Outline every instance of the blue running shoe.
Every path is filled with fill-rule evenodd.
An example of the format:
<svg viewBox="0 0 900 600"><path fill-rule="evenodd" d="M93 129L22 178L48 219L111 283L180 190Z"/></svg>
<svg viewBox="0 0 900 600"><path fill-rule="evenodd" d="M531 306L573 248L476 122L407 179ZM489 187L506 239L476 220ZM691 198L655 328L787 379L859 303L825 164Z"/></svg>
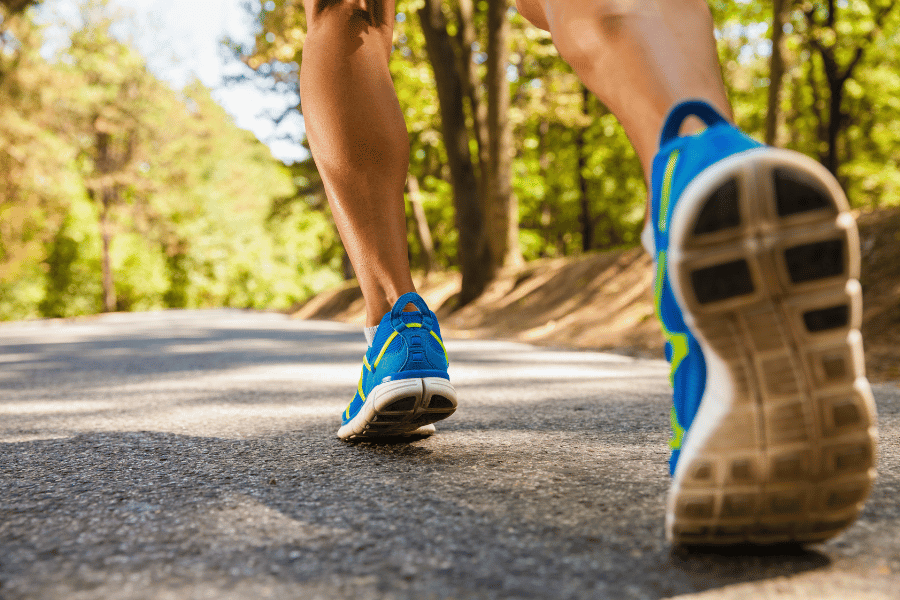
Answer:
<svg viewBox="0 0 900 600"><path fill-rule="evenodd" d="M652 174L652 240L644 239L656 262L655 305L662 324L674 393L670 468L673 478L667 505L666 527L668 539L685 544L820 542L837 534L854 521L870 491L875 475L875 405L865 376L860 328L861 319L860 254L856 225L841 188L830 173L816 161L795 152L765 147L745 136L706 103L691 100L675 107L666 120ZM695 136L678 137L682 121L693 114L709 127Z"/></svg>
<svg viewBox="0 0 900 600"><path fill-rule="evenodd" d="M342 425L337 433L340 439L372 438L434 433L433 423L450 416L457 408L456 393L449 380L447 356L436 317L417 293L406 293L398 299L391 311L382 318L372 344L364 356L361 378L355 396L342 415ZM419 310L412 312L403 312L407 304L412 304Z"/></svg>

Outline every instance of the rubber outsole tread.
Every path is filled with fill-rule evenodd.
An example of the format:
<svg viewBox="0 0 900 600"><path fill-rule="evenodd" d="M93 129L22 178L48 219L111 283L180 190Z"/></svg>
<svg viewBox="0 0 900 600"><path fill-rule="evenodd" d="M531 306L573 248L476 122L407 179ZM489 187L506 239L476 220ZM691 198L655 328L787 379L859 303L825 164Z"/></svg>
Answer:
<svg viewBox="0 0 900 600"><path fill-rule="evenodd" d="M419 435L423 428L452 415L457 407L454 387L444 378L412 378L385 382L372 389L362 407L354 418L338 430L338 437L347 440L392 438L400 436Z"/></svg>
<svg viewBox="0 0 900 600"><path fill-rule="evenodd" d="M847 326L850 316L850 308L846 305L840 305L806 312L802 316L807 329L811 333L840 328Z"/></svg>
<svg viewBox="0 0 900 600"><path fill-rule="evenodd" d="M401 399L386 406L382 411L383 412L391 411L406 412L414 410L417 399L413 396L409 396Z"/></svg>
<svg viewBox="0 0 900 600"><path fill-rule="evenodd" d="M681 196L673 214L669 261L670 279L689 326L704 348L710 380L700 409L686 436L669 499L666 532L675 543L689 545L816 543L834 536L854 521L874 482L875 410L864 372L859 327L861 304L858 280L858 237L842 193L825 169L808 159L787 151L767 149L719 163L716 172L697 178ZM738 214L745 217L734 235L703 237L718 230L709 226L710 203L719 203L722 188L734 183ZM728 398L714 397L722 389Z"/></svg>
<svg viewBox="0 0 900 600"><path fill-rule="evenodd" d="M831 208L833 205L828 193L819 186L814 178L806 176L793 170L781 168L774 168L773 173L778 216L785 217L801 213Z"/></svg>
<svg viewBox="0 0 900 600"><path fill-rule="evenodd" d="M706 304L753 293L754 287L748 264L745 260L737 260L692 271L691 278L695 296L700 304Z"/></svg>
<svg viewBox="0 0 900 600"><path fill-rule="evenodd" d="M827 240L793 247L786 249L784 254L790 278L793 283L798 283L838 276L844 272L844 242L840 240Z"/></svg>
<svg viewBox="0 0 900 600"><path fill-rule="evenodd" d="M455 405L450 399L438 394L433 395L429 404L429 408L436 409L447 409L454 408Z"/></svg>
<svg viewBox="0 0 900 600"><path fill-rule="evenodd" d="M694 235L700 235L740 226L741 222L738 201L737 179L730 179L715 191L706 202L698 217L694 230Z"/></svg>

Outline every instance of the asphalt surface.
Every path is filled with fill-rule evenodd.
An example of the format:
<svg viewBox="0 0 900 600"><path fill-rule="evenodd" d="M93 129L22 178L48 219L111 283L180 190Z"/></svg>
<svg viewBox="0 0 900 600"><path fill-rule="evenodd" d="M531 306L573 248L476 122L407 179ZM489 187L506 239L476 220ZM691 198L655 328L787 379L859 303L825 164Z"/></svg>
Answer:
<svg viewBox="0 0 900 600"><path fill-rule="evenodd" d="M839 538L821 546L711 553L670 548L663 536L669 397L666 363L601 353L554 351L514 343L461 340L447 342L461 409L432 438L397 444L346 444L335 438L340 413L354 392L364 347L361 330L333 323L292 321L281 315L234 311L116 314L77 323L57 321L0 325L0 598L154 598L444 599L449 598L900 598L900 389L895 383L875 386L881 429L878 484L859 522Z"/></svg>

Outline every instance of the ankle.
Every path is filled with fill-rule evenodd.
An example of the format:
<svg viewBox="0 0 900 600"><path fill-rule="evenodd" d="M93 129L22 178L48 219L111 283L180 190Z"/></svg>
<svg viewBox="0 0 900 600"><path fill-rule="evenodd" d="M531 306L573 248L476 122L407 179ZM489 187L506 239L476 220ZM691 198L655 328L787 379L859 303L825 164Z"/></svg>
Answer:
<svg viewBox="0 0 900 600"><path fill-rule="evenodd" d="M410 282L409 289L399 288L390 292L383 291L372 298L372 294L366 295L366 327L378 326L385 314L391 311L395 303L403 294L411 292L416 293L415 289ZM412 304L407 304L403 310L409 312L419 310Z"/></svg>

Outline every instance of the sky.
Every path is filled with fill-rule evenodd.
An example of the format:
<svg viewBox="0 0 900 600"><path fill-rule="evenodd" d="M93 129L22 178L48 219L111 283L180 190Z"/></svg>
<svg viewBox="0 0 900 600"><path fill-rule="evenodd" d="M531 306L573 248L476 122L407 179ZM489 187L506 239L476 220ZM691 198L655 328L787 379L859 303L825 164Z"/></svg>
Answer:
<svg viewBox="0 0 900 600"><path fill-rule="evenodd" d="M242 5L248 0L111 0L121 11L122 17L116 35L133 43L145 57L151 70L160 78L178 89L195 77L212 90L214 99L233 116L238 126L251 131L270 148L277 158L289 162L306 158L306 151L297 144L278 138L285 133L296 134L302 130L302 117L286 120L276 129L267 113L279 113L297 98L262 93L254 84L223 84L223 74L252 73L250 69L227 56L219 43L226 36L241 42L251 42L253 37L253 24ZM45 52L48 56L66 43L61 23L71 23L77 19L78 0L44 0L40 8L41 21L48 25Z"/></svg>

